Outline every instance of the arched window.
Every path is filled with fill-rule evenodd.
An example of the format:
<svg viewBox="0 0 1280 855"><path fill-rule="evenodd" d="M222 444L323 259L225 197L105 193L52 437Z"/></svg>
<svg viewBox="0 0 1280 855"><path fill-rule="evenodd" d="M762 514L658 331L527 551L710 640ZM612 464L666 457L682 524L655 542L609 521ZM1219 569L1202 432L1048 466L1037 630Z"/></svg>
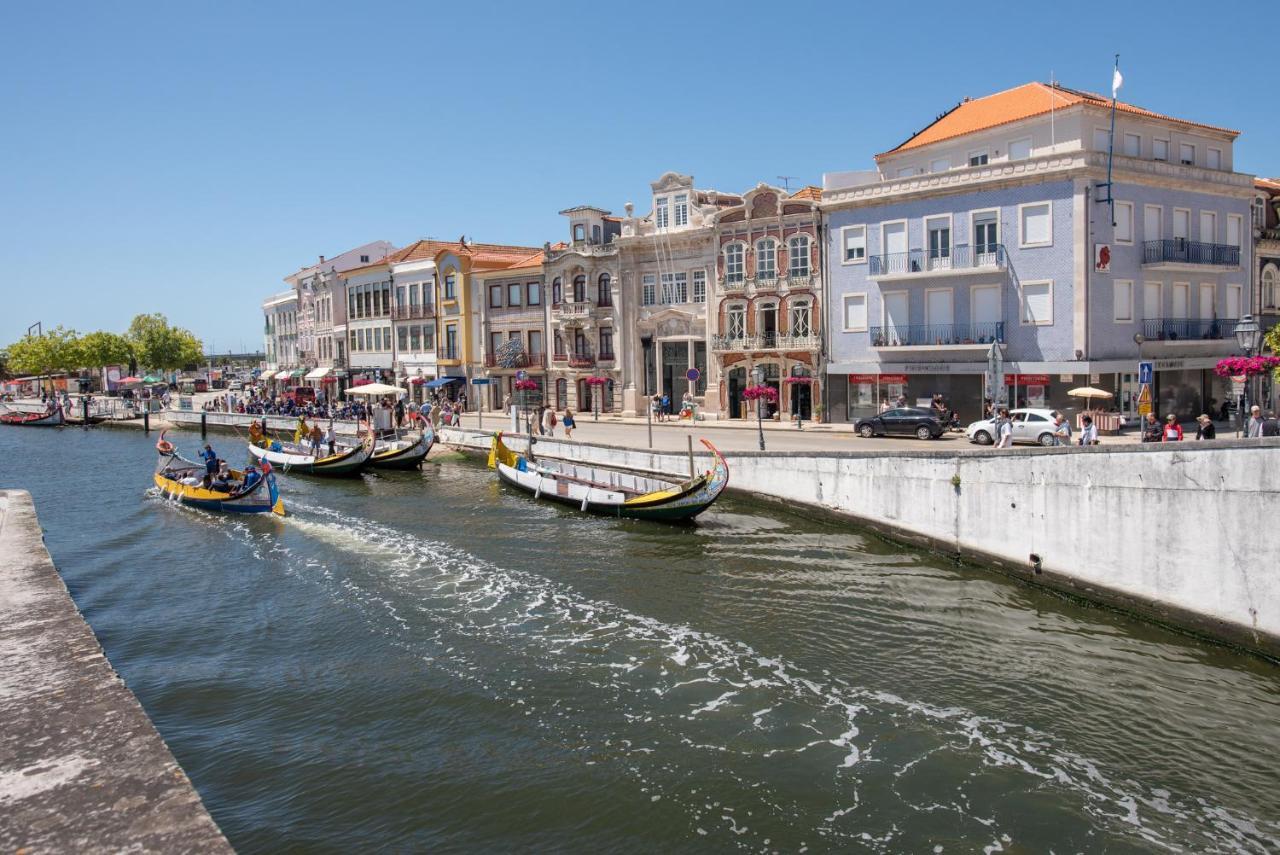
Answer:
<svg viewBox="0 0 1280 855"><path fill-rule="evenodd" d="M607 273L603 273L599 276L598 283L597 306L611 306L612 301L611 292L611 276Z"/></svg>
<svg viewBox="0 0 1280 855"><path fill-rule="evenodd" d="M744 246L740 243L733 243L726 246L724 251L725 259L725 283L742 283L744 279Z"/></svg>
<svg viewBox="0 0 1280 855"><path fill-rule="evenodd" d="M767 280L776 279L777 275L777 242L771 238L766 238L756 242L756 275L757 279Z"/></svg>
<svg viewBox="0 0 1280 855"><path fill-rule="evenodd" d="M726 306L726 338L732 341L744 339L745 333L746 308L744 304L736 303Z"/></svg>
<svg viewBox="0 0 1280 855"><path fill-rule="evenodd" d="M1277 308L1277 290L1280 286L1280 276L1275 265L1268 264L1264 269L1262 275L1262 303L1264 308Z"/></svg>
<svg viewBox="0 0 1280 855"><path fill-rule="evenodd" d="M553 281L552 288L552 301L553 305L559 305L562 301L562 283L560 278L556 277Z"/></svg>
<svg viewBox="0 0 1280 855"><path fill-rule="evenodd" d="M573 281L573 302L582 302L586 300L586 279L585 275L577 275Z"/></svg>
<svg viewBox="0 0 1280 855"><path fill-rule="evenodd" d="M756 333L762 347L769 348L776 346L778 330L778 304L775 299L759 304L757 316Z"/></svg>
<svg viewBox="0 0 1280 855"><path fill-rule="evenodd" d="M788 246L789 275L794 278L802 278L810 276L810 241L808 235L797 235L790 238Z"/></svg>
<svg viewBox="0 0 1280 855"><path fill-rule="evenodd" d="M796 337L808 337L813 335L811 303L809 299L796 299L789 302L789 314L788 323L789 335Z"/></svg>

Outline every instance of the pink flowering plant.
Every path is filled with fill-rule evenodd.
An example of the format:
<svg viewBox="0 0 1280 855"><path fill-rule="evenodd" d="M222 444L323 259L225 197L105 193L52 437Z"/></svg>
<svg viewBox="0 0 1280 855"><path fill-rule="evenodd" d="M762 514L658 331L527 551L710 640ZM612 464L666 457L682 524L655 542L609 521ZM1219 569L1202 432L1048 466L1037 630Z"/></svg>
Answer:
<svg viewBox="0 0 1280 855"><path fill-rule="evenodd" d="M590 376L584 379L588 385L595 386L603 386L608 382L608 378L597 376Z"/></svg>
<svg viewBox="0 0 1280 855"><path fill-rule="evenodd" d="M776 402L778 398L778 393L776 389L767 385L753 385L745 388L742 393L743 398L747 400L758 400L762 399L772 402Z"/></svg>
<svg viewBox="0 0 1280 855"><path fill-rule="evenodd" d="M1252 377L1268 373L1280 367L1280 357L1270 356L1255 356L1251 357L1230 357L1220 360L1215 367L1214 371L1218 376L1227 377Z"/></svg>
<svg viewBox="0 0 1280 855"><path fill-rule="evenodd" d="M535 380L528 379L518 380L514 383L514 388L519 391L533 391L539 389L538 384Z"/></svg>
<svg viewBox="0 0 1280 855"><path fill-rule="evenodd" d="M807 385L813 383L813 378L808 376L788 376L784 382L788 384L803 384Z"/></svg>

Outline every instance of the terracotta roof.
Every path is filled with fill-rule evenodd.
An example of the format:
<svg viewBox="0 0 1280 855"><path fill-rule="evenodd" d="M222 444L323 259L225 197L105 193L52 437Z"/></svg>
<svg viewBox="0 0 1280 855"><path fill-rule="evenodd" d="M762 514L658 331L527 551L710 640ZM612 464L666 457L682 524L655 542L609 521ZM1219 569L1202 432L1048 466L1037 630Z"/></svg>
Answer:
<svg viewBox="0 0 1280 855"><path fill-rule="evenodd" d="M820 201L822 197L822 188L812 185L807 185L794 192L788 198L792 199Z"/></svg>
<svg viewBox="0 0 1280 855"><path fill-rule="evenodd" d="M1048 113L1052 109L1057 110L1082 105L1110 109L1110 99L1102 95L1037 82L1033 82L977 99L966 99L939 117L932 123L892 150L875 156L877 160L893 154ZM1168 116L1122 102L1117 102L1117 111L1236 135L1237 131Z"/></svg>
<svg viewBox="0 0 1280 855"><path fill-rule="evenodd" d="M1280 178L1275 178L1271 179L1267 178L1257 177L1255 180L1255 187L1275 191L1280 191Z"/></svg>
<svg viewBox="0 0 1280 855"><path fill-rule="evenodd" d="M457 241L443 241L431 239L421 239L391 255L391 263L398 263L417 260L423 260L433 258L442 249L457 246Z"/></svg>

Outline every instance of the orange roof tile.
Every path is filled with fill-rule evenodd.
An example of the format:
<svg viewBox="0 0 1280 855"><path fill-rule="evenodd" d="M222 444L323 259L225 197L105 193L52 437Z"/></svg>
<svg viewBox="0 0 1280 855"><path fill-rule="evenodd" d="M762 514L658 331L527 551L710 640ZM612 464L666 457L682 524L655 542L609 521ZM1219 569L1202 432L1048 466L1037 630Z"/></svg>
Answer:
<svg viewBox="0 0 1280 855"><path fill-rule="evenodd" d="M1265 189L1273 191L1280 191L1280 178L1271 179L1267 178L1257 177L1255 180L1255 186L1261 189Z"/></svg>
<svg viewBox="0 0 1280 855"><path fill-rule="evenodd" d="M822 195L822 188L812 185L808 185L803 187L791 194L790 199L821 201Z"/></svg>
<svg viewBox="0 0 1280 855"><path fill-rule="evenodd" d="M895 148L875 156L878 160L893 154L1048 113L1080 104L1110 109L1111 103L1105 96L1055 85L1033 82L981 98L963 101ZM1237 135L1237 131L1168 116L1122 102L1117 102L1117 111Z"/></svg>

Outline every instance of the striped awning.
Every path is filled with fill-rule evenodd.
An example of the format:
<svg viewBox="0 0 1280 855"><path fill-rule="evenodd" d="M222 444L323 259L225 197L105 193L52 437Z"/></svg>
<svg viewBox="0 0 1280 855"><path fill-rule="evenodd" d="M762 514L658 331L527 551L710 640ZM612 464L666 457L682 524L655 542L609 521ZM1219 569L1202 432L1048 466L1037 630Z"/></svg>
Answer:
<svg viewBox="0 0 1280 855"><path fill-rule="evenodd" d="M329 373L331 369L327 367L319 367L312 370L306 374L304 379L311 380L316 380L324 378Z"/></svg>
<svg viewBox="0 0 1280 855"><path fill-rule="evenodd" d="M274 379L279 380L289 379L291 376L291 372L288 370L282 370L274 375Z"/></svg>

